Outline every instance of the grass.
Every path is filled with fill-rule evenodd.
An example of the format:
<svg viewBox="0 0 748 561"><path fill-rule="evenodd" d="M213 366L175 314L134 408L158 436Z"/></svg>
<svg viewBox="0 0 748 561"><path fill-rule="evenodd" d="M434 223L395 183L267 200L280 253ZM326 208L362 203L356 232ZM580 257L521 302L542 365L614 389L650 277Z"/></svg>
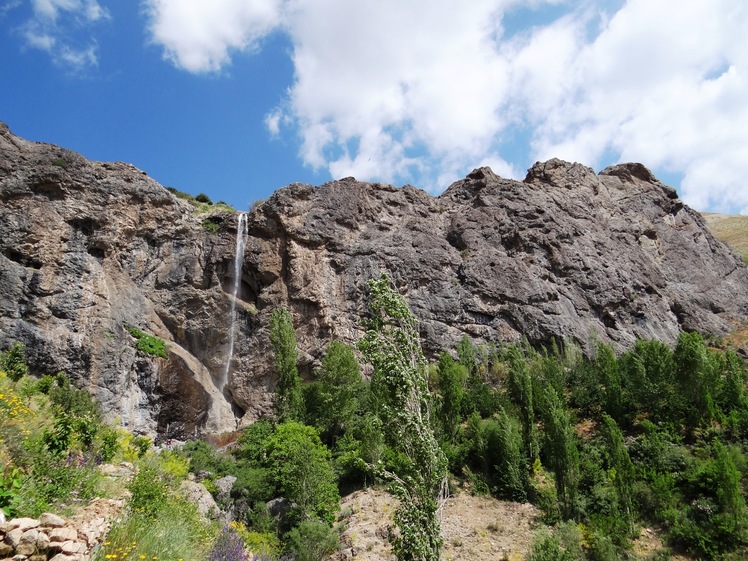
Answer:
<svg viewBox="0 0 748 561"><path fill-rule="evenodd" d="M127 330L137 341L136 348L140 351L151 356L163 358L168 358L167 351L167 347L165 342L159 338L141 331L136 328L129 326L124 326Z"/></svg>
<svg viewBox="0 0 748 561"><path fill-rule="evenodd" d="M196 197L173 187L165 187L168 191L178 198L187 202L194 207L194 213L198 215L206 214L212 212L218 211L229 212L237 212L234 208L222 201L219 201L213 204L208 198L208 202L200 201Z"/></svg>
<svg viewBox="0 0 748 561"><path fill-rule="evenodd" d="M702 213L702 215L712 230L715 235L743 258L744 262L748 263L748 216L719 214L713 213Z"/></svg>
<svg viewBox="0 0 748 561"><path fill-rule="evenodd" d="M140 561L144 560L157 561L203 561L207 556L208 547L212 541L212 529L200 521L194 505L184 500L175 498L168 501L164 508L159 510L157 516L149 516L142 513L132 513L123 521L115 525L109 533L106 541L96 555L94 561L116 560L121 561Z"/></svg>

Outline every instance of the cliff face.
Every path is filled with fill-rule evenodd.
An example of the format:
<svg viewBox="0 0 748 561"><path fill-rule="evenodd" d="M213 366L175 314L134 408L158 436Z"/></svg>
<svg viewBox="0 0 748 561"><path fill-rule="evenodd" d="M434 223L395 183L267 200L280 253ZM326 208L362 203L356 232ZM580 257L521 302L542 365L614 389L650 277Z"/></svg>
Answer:
<svg viewBox="0 0 748 561"><path fill-rule="evenodd" d="M713 237L701 218L639 164L614 165L597 175L589 168L556 160L534 165L523 182L498 178L487 168L480 168L436 198L406 185L403 189L345 179L318 187L296 184L283 188L247 216L248 235L235 308L234 353L225 387L222 379L228 354L238 215L216 215L218 234L207 232L191 208L131 165L92 162L59 147L23 141L0 125L0 346L25 341L32 369L40 373L66 370L80 387L91 389L110 415L136 430L182 432L229 430L270 411L274 376L266 327L273 308L283 305L292 309L304 372L309 373L332 337L351 343L359 337L367 280L387 271L421 322L422 337L427 353L453 347L464 332L481 341L548 341L554 337L587 341L591 336L624 348L640 337L675 341L680 328L719 334L748 319L748 271L736 255ZM137 327L169 342L168 360L139 354L125 325Z"/></svg>

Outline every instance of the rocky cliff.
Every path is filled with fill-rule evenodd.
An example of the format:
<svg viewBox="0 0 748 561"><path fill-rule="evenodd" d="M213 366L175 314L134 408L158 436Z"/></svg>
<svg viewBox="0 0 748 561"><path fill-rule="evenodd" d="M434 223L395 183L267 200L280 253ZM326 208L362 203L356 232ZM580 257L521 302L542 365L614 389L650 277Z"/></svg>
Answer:
<svg viewBox="0 0 748 561"><path fill-rule="evenodd" d="M229 430L270 411L274 378L266 326L273 308L286 305L294 316L303 372L309 373L332 337L352 344L360 334L360 317L365 311L365 281L387 271L420 320L424 346L429 353L453 347L464 332L479 341L516 341L524 335L537 344L555 338L572 338L584 343L592 336L622 349L642 337L674 342L681 328L721 335L748 318L748 270L739 258L714 237L701 218L640 164L621 164L596 174L588 167L556 160L535 164L523 182L498 178L489 168L479 168L435 198L415 188L364 183L349 178L316 187L297 183L281 189L247 215L247 237L234 301L234 259L239 215L218 213L210 218L218 227L217 234L205 228L193 208L129 164L92 162L59 147L21 140L0 124L0 347L20 340L27 345L31 367L36 373L64 371L103 402L108 415L136 431L182 433ZM167 360L138 352L127 325L160 337L169 343ZM233 356L224 384L225 366L229 355L232 300L235 318Z"/></svg>

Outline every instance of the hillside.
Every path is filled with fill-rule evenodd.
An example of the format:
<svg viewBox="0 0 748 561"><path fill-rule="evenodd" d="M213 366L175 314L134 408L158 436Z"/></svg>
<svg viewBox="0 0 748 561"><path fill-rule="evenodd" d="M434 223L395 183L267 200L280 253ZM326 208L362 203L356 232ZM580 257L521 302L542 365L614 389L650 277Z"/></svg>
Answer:
<svg viewBox="0 0 748 561"><path fill-rule="evenodd" d="M740 255L744 261L748 259L748 216L736 215L730 215L715 213L701 213L705 220L716 236Z"/></svg>
<svg viewBox="0 0 748 561"><path fill-rule="evenodd" d="M748 269L670 189L639 164L616 165L597 174L585 166L554 160L534 165L523 182L499 178L488 168L477 169L436 198L410 186L399 188L347 178L316 187L296 183L281 189L244 217L219 208L204 215L129 164L92 162L61 147L22 140L0 126L0 348L19 340L27 345L32 373L66 371L77 386L91 390L109 416L135 431L183 436L232 430L270 412L276 380L268 355L268 323L272 310L286 306L291 312L299 345L301 374L308 378L332 339L352 343L361 336L366 282L383 271L390 275L419 320L422 340L428 357L455 345L465 333L477 343L518 342L524 337L538 346L566 338L587 346L592 339L611 343L618 351L628 348L639 338L656 338L673 345L682 329L720 336L748 318ZM245 247L236 261L237 226L241 221ZM158 353L151 344L164 343Z"/></svg>

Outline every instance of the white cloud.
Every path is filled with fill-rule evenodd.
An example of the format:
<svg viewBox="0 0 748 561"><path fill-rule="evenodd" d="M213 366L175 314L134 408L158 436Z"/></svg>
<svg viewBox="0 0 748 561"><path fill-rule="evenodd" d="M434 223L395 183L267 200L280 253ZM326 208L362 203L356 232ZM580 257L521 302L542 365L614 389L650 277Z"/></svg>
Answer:
<svg viewBox="0 0 748 561"><path fill-rule="evenodd" d="M282 0L212 0L208 2L201 0L146 0L144 4L149 18L149 29L153 41L165 47L164 57L176 65L192 72L215 72L230 62L231 51L250 50L256 48L259 40L279 24L281 20Z"/></svg>
<svg viewBox="0 0 748 561"><path fill-rule="evenodd" d="M81 70L97 64L97 45L94 39L79 37L82 31L86 36L91 25L100 21L110 19L110 13L95 0L31 0L32 16L22 27L21 34L29 47L46 51L56 63L74 70Z"/></svg>
<svg viewBox="0 0 748 561"><path fill-rule="evenodd" d="M638 160L657 171L682 174L681 195L697 208L748 209L748 187L743 184L741 169L748 145L748 4L734 0L647 0L564 2L557 0L475 0L457 5L453 0L366 1L336 0L219 0L209 4L195 0L147 0L151 35L174 64L193 72L217 71L229 64L235 52L256 50L263 36L281 28L292 40L295 76L287 95L265 119L270 134L299 133L301 158L313 168L327 168L332 175L412 183L437 189L476 166L491 162L499 173L516 177L532 160L559 156L598 168L616 161ZM507 13L515 24L552 4L557 19L505 30Z"/></svg>

